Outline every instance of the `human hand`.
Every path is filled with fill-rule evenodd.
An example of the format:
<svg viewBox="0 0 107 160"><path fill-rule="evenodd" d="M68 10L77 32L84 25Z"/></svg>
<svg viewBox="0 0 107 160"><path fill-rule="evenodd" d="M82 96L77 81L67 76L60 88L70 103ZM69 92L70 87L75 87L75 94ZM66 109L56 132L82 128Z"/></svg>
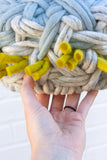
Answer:
<svg viewBox="0 0 107 160"><path fill-rule="evenodd" d="M27 76L24 76L23 84L22 85L21 90L21 94L24 105L24 107L27 129L28 137L30 141L32 152L32 160L60 160L58 159L65 160L81 160L85 145L85 120L89 110L98 92L99 91L94 91L88 92L85 98L83 99L78 108L77 108L80 96L80 94L74 94L67 96L66 105L73 106L73 107L78 110L76 112L71 109L66 108L68 109L63 110L63 104L65 96L62 95L54 96L52 101L51 110L49 111L47 110L48 106L49 99L49 95L44 94L38 95L36 97L34 90L34 84L32 78Z"/></svg>

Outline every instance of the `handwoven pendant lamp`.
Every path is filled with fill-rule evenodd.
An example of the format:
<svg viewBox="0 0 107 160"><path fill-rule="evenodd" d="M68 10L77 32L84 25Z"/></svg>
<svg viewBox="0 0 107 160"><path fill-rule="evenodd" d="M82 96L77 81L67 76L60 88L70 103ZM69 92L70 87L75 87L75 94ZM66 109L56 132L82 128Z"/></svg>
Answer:
<svg viewBox="0 0 107 160"><path fill-rule="evenodd" d="M107 0L1 0L0 3L0 82L6 87L13 91L20 91L23 79L24 73L32 77L34 81L34 85L35 93L41 94L42 93L58 95L59 94L63 95L67 94L78 93L84 91L107 89Z"/></svg>

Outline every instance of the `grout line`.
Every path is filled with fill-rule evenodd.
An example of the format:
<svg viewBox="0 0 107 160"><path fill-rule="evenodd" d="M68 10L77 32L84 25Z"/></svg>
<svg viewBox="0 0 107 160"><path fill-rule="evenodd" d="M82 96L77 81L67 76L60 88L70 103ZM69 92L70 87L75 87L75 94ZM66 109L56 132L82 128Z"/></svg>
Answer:
<svg viewBox="0 0 107 160"><path fill-rule="evenodd" d="M86 128L88 131L96 129L99 129L107 127L107 124L106 121L104 125L102 122L102 124L90 126L91 127L86 127Z"/></svg>
<svg viewBox="0 0 107 160"><path fill-rule="evenodd" d="M25 122L25 118L23 118L25 117L21 118L18 120L13 120L15 119L3 122L0 122L0 127L5 126L3 125L8 125L10 123L15 124L13 123L19 124L17 123Z"/></svg>
<svg viewBox="0 0 107 160"><path fill-rule="evenodd" d="M0 146L0 151L5 150L6 150L17 147L21 147L26 145L30 145L29 141L28 140L24 140L24 141L13 143L15 144L11 144Z"/></svg>
<svg viewBox="0 0 107 160"><path fill-rule="evenodd" d="M102 144L89 147L86 148L87 151L94 150L94 149L98 149L105 146L107 147L107 142Z"/></svg>

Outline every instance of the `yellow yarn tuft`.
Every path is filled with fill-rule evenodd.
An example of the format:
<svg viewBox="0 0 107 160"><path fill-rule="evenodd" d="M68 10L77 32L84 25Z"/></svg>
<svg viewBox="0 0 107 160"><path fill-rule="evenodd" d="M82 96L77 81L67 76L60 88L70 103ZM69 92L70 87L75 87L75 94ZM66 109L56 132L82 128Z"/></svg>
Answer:
<svg viewBox="0 0 107 160"><path fill-rule="evenodd" d="M0 63L0 71L5 70L7 66L8 65L4 63Z"/></svg>
<svg viewBox="0 0 107 160"><path fill-rule="evenodd" d="M22 57L15 55L8 55L4 53L0 53L0 78L1 78L6 75L11 76L13 74L20 72L20 71L25 70L25 73L29 76L31 76L33 74L34 79L36 80L38 79L47 72L50 66L51 65L48 57L47 56L43 58L44 59L37 62L34 64L28 66L28 60L29 56L22 56ZM10 66L9 66L6 64L15 64Z"/></svg>
<svg viewBox="0 0 107 160"><path fill-rule="evenodd" d="M66 65L66 66L69 70L73 70L77 65L79 63L72 58L69 60L68 61Z"/></svg>
<svg viewBox="0 0 107 160"><path fill-rule="evenodd" d="M63 43L60 43L59 47L60 49L64 55L63 55L59 58L57 59L56 64L59 68L61 68L65 66L66 64L66 66L69 70L73 70L76 66L76 64L77 66L79 62L83 59L84 55L82 50L78 49L75 50L73 56L72 56L71 52L72 54L72 48L69 43L65 42L61 42Z"/></svg>
<svg viewBox="0 0 107 160"><path fill-rule="evenodd" d="M32 75L33 80L35 81L39 79L47 72L50 67L51 64L50 61L46 60L45 62L44 60L44 63L41 69L36 72Z"/></svg>
<svg viewBox="0 0 107 160"><path fill-rule="evenodd" d="M26 67L25 70L26 75L30 76L35 72L37 71L43 66L44 62L45 61L42 60L38 61L35 63Z"/></svg>
<svg viewBox="0 0 107 160"><path fill-rule="evenodd" d="M56 64L59 68L60 68L64 67L67 62L71 57L72 59L72 56L70 55L62 55L61 57L57 59Z"/></svg>
<svg viewBox="0 0 107 160"><path fill-rule="evenodd" d="M82 60L84 56L83 51L79 49L76 49L73 56L74 60L78 62L82 61Z"/></svg>
<svg viewBox="0 0 107 160"><path fill-rule="evenodd" d="M49 56L46 56L42 59L45 61L49 61L50 62L49 58L47 57Z"/></svg>
<svg viewBox="0 0 107 160"><path fill-rule="evenodd" d="M104 59L100 57L97 57L97 67L101 70L105 72L107 72L107 60Z"/></svg>
<svg viewBox="0 0 107 160"><path fill-rule="evenodd" d="M61 42L59 46L59 47L63 54L70 54L72 52L72 48L69 43L65 42Z"/></svg>
<svg viewBox="0 0 107 160"><path fill-rule="evenodd" d="M22 61L11 66L6 67L7 74L10 76L13 74L17 73L21 71L28 65L28 61L26 60L22 60Z"/></svg>
<svg viewBox="0 0 107 160"><path fill-rule="evenodd" d="M7 75L7 74L6 70L2 70L1 72L0 70L0 79L5 76Z"/></svg>
<svg viewBox="0 0 107 160"><path fill-rule="evenodd" d="M23 58L28 60L29 56L30 55L21 56L23 57Z"/></svg>
<svg viewBox="0 0 107 160"><path fill-rule="evenodd" d="M16 55L8 55L4 53L0 53L0 62L7 63L17 63L23 60L24 58L21 57Z"/></svg>

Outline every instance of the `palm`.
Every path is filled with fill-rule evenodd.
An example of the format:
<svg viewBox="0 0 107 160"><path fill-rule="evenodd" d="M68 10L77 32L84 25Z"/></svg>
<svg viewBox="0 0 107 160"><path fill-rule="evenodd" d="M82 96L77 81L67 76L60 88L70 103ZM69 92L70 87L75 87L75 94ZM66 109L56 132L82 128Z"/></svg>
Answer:
<svg viewBox="0 0 107 160"><path fill-rule="evenodd" d="M63 111L61 112L51 112L52 115L55 121L59 127L63 134L62 134L63 136L62 141L61 141L63 146L69 149L73 149L76 148L78 150L83 149L85 144L85 122L80 113L72 112L68 112L68 114L64 114L66 113Z"/></svg>

